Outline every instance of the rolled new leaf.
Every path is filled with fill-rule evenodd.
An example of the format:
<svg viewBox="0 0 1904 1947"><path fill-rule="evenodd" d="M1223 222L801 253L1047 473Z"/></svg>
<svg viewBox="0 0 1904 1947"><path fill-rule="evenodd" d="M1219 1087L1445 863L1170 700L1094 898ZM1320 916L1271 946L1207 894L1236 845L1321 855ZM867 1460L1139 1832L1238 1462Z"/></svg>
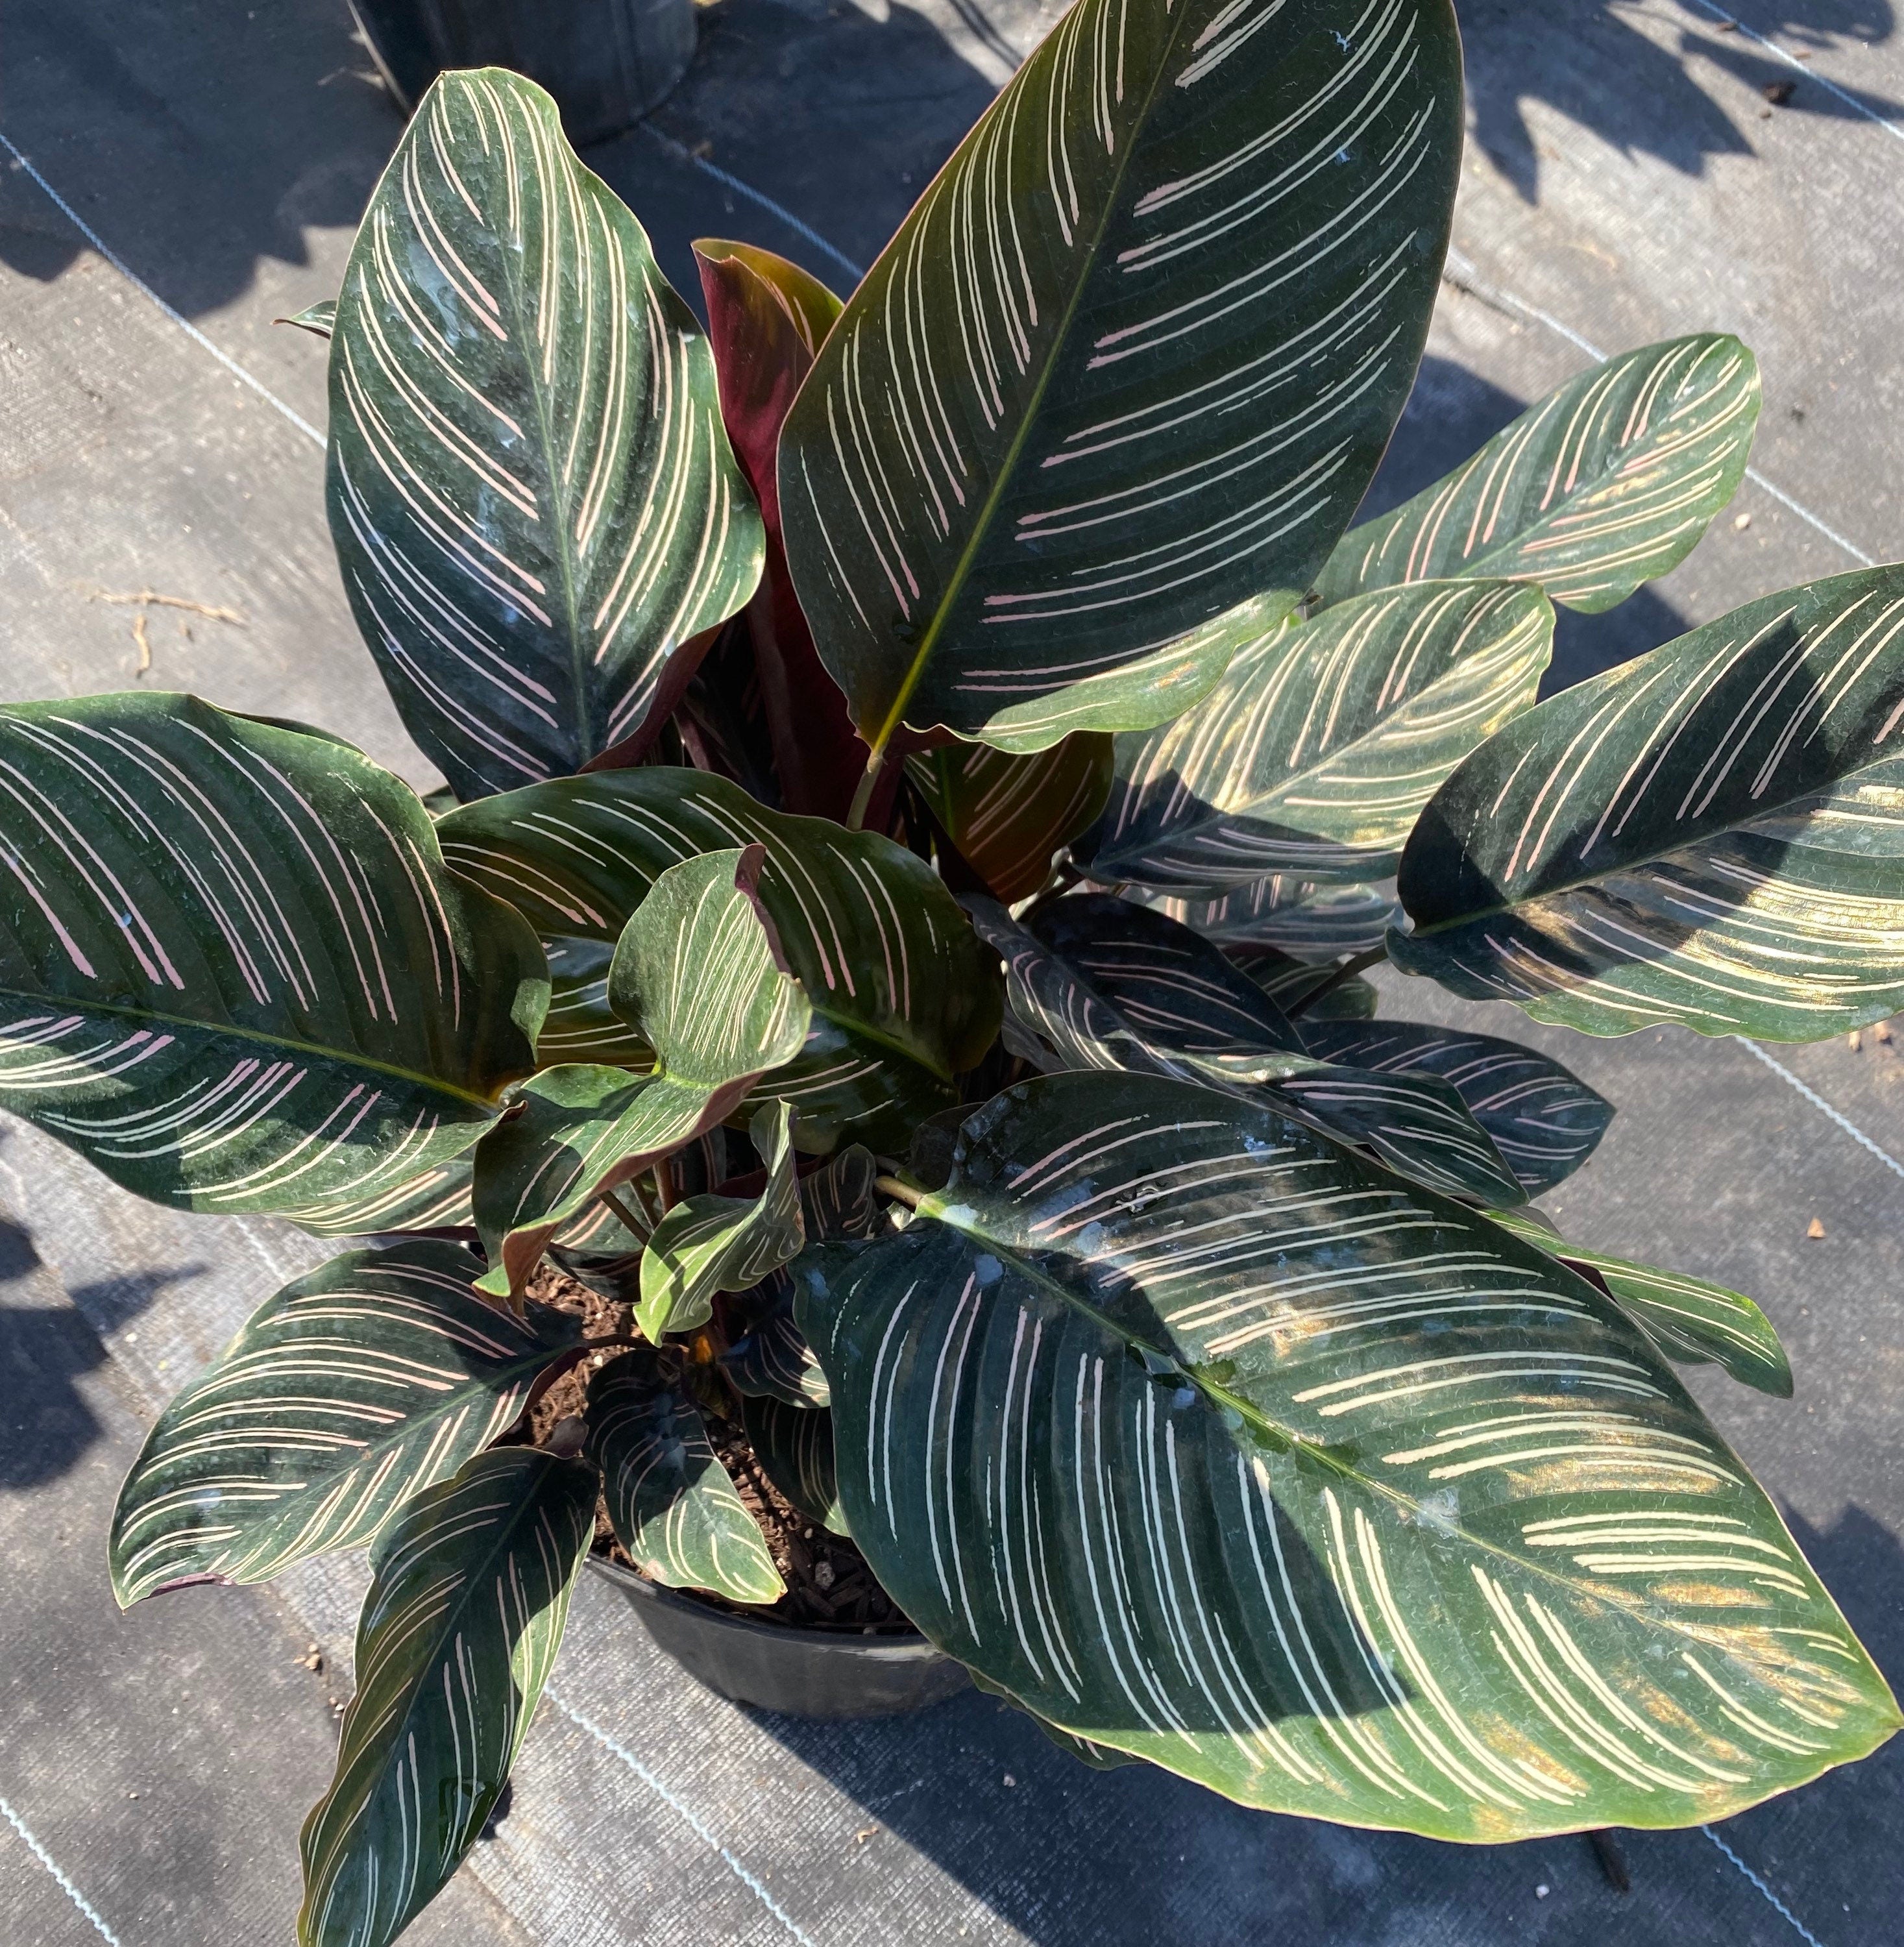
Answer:
<svg viewBox="0 0 1904 1947"><path fill-rule="evenodd" d="M140 693L0 707L0 1106L26 1116L135 1193L195 1210L278 1213L324 1230L363 1229L409 1195L413 1179L446 1166L494 1121L503 1088L530 1071L548 989L540 949L512 908L446 871L431 820L410 789L345 743L218 710L190 696Z"/></svg>
<svg viewBox="0 0 1904 1947"><path fill-rule="evenodd" d="M514 1110L478 1147L475 1162L474 1211L491 1264L478 1288L519 1297L549 1241L593 1199L670 1156L732 1113L757 1079L793 1058L805 1041L810 1013L798 984L784 970L757 896L764 854L755 846L696 856L661 874L622 933L609 978L610 1003L655 1052L657 1067L639 1079L618 1069L574 1064L543 1070L522 1088Z"/></svg>
<svg viewBox="0 0 1904 1947"><path fill-rule="evenodd" d="M806 1242L801 1201L795 1175L791 1113L785 1102L776 1102L754 1116L749 1136L766 1164L767 1181L757 1197L749 1199L707 1193L686 1198L664 1215L649 1238L641 1259L636 1321L643 1333L657 1345L666 1334L689 1332L709 1321L714 1294L748 1290L797 1255Z"/></svg>
<svg viewBox="0 0 1904 1947"><path fill-rule="evenodd" d="M1462 466L1389 514L1355 528L1340 540L1317 580L1317 597L1330 604L1371 589L1456 575L1537 582L1553 601L1588 613L1608 609L1689 555L1738 488L1746 467L1760 404L1760 375L1751 351L1730 334L1700 333L1647 346L1608 361L1571 380L1520 416Z"/></svg>
<svg viewBox="0 0 1904 1947"><path fill-rule="evenodd" d="M841 307L840 300L799 266L769 252L741 243L704 238L694 244L719 380L723 419L738 460L759 500L766 535L762 583L748 610L745 652L757 694L782 804L794 813L844 818L867 754L854 732L843 695L822 665L791 581L782 546L776 461L783 419Z"/></svg>
<svg viewBox="0 0 1904 1947"><path fill-rule="evenodd" d="M1042 748L1072 730L1144 728L1193 702L1248 636L1271 629L1304 593L1364 490L1413 379L1447 235L1462 136L1460 61L1454 13L1444 0L1395 0L1372 11L1360 0L1077 0L956 150L848 303L785 423L779 489L788 551L801 600L863 736L882 751L901 725L940 726L1017 751Z"/></svg>
<svg viewBox="0 0 1904 1947"><path fill-rule="evenodd" d="M1305 1014L1297 1025L1304 1046L1319 1060L1380 1073L1438 1076L1455 1089L1531 1196L1539 1194L1570 1176L1596 1148L1614 1115L1614 1106L1561 1064L1536 1051L1498 1037L1411 1023L1317 1020Z"/></svg>
<svg viewBox="0 0 1904 1947"><path fill-rule="evenodd" d="M1054 1076L1008 1090L972 1119L954 1178L891 1237L818 1248L799 1261L797 1312L831 1380L841 1497L854 1538L881 1585L926 1635L1064 1730L1147 1758L1249 1805L1456 1840L1495 1841L1605 1825L1662 1827L1709 1822L1871 1750L1899 1726L1896 1703L1761 1491L1638 1329L1603 1293L1479 1215L1377 1172L1272 1110L1148 1076Z"/></svg>
<svg viewBox="0 0 1904 1947"><path fill-rule="evenodd" d="M327 512L352 611L407 729L463 800L571 772L642 727L684 643L747 602L761 571L762 525L723 432L712 357L696 319L660 274L640 224L566 144L554 101L520 75L487 68L441 74L422 100L373 196L345 269L330 356Z"/></svg>
<svg viewBox="0 0 1904 1947"><path fill-rule="evenodd" d="M372 1550L373 1581L358 1623L354 1654L358 1689L343 1719L335 1777L302 1828L305 1896L298 1923L299 1947L387 1947L445 1884L480 1834L502 1792L559 1645L573 1585L592 1540L599 1479L593 1466L530 1448L506 1447L478 1453L452 1477L410 1500Z"/></svg>
<svg viewBox="0 0 1904 1947"><path fill-rule="evenodd" d="M1395 963L1471 998L1512 999L1536 1018L1605 1035L1673 1021L1703 1032L1810 1041L1886 1018L1904 1001L1904 568L1886 567L1831 578L1762 599L1537 706L1478 750L1435 794L1406 847L1398 884L1413 930L1390 936Z"/></svg>
<svg viewBox="0 0 1904 1947"><path fill-rule="evenodd" d="M979 929L1006 960L1012 1017L1052 1051L1045 1068L1093 1068L1175 1076L1228 1091L1274 1095L1287 1113L1370 1151L1388 1165L1435 1189L1491 1204L1519 1203L1525 1194L1490 1140L1447 1084L1428 1077L1384 1077L1317 1061L1306 1054L1297 1030L1261 987L1206 943L1163 916L1107 895L1080 895L1048 902L1015 923L992 902L969 901Z"/></svg>
<svg viewBox="0 0 1904 1947"><path fill-rule="evenodd" d="M1319 885L1379 880L1392 875L1416 816L1441 781L1482 740L1531 704L1551 653L1553 610L1539 590L1494 581L1440 582L1375 593L1297 622L1239 655L1211 695L1161 729L1116 739L1115 776L1103 818L1072 853L1089 876L1193 899L1212 899L1275 874Z"/></svg>
<svg viewBox="0 0 1904 1947"><path fill-rule="evenodd" d="M471 1289L483 1264L463 1246L418 1239L385 1249L349 1252L287 1286L261 1307L209 1368L174 1398L152 1430L121 1488L110 1530L110 1559L114 1593L122 1607L186 1580L261 1582L311 1555L367 1544L410 1498L454 1471L519 1419L538 1374L580 1342L578 1320L538 1306L521 1320L500 1312Z"/></svg>
<svg viewBox="0 0 1904 1947"><path fill-rule="evenodd" d="M1033 755L1013 756L981 744L959 743L907 759L906 771L960 854L1001 901L1010 905L1036 893L1050 878L1054 854L1091 825L1102 810L1113 780L1113 740L1107 735L1082 732Z"/></svg>
<svg viewBox="0 0 1904 1947"><path fill-rule="evenodd" d="M554 782L462 808L440 826L457 869L519 906L540 933L612 943L663 870L701 853L751 842L764 846L767 860L759 897L814 1013L808 1042L797 1060L776 1071L763 1099L786 1099L797 1111L797 1141L822 1154L844 1138L856 1138L890 1153L903 1147L916 1121L958 1100L953 1077L979 1063L998 1032L1002 984L950 893L927 862L882 836L766 811L729 780L699 772L654 766Z"/></svg>
<svg viewBox="0 0 1904 1947"><path fill-rule="evenodd" d="M602 1366L590 1382L587 1410L587 1453L602 1472L605 1500L616 1537L635 1564L652 1580L668 1586L707 1589L741 1604L771 1604L785 1591L761 1532L713 1447L698 1410L684 1388L667 1376L652 1350L639 1347Z"/></svg>
<svg viewBox="0 0 1904 1947"><path fill-rule="evenodd" d="M1667 1357L1680 1364L1716 1364L1738 1382L1777 1398L1791 1398L1794 1387L1789 1360L1770 1321L1754 1300L1709 1281L1584 1249L1513 1212L1494 1212L1494 1220L1518 1237L1570 1265L1593 1274Z"/></svg>

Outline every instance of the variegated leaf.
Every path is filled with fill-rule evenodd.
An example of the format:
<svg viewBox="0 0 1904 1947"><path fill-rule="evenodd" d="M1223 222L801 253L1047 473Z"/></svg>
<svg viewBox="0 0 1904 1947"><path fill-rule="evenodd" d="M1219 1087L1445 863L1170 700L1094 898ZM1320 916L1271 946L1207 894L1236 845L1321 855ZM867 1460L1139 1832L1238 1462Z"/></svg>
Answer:
<svg viewBox="0 0 1904 1947"><path fill-rule="evenodd" d="M1445 246L1461 144L1461 81L1454 14L1441 0L1078 0L954 153L847 305L785 423L779 493L790 562L819 646L867 739L881 751L902 723L1034 749L1076 729L1130 729L1161 722L1194 699L1221 667L1199 630L1248 601L1258 633L1302 596L1363 493L1413 380Z"/></svg>
<svg viewBox="0 0 1904 1947"><path fill-rule="evenodd" d="M1343 974L1339 964L1307 962L1270 949L1232 949L1224 955L1262 990L1278 1009L1293 1019L1299 1014L1305 1022L1339 1020L1368 1021L1377 1013L1379 997L1373 985L1359 974Z"/></svg>
<svg viewBox="0 0 1904 1947"><path fill-rule="evenodd" d="M662 278L639 224L564 141L555 101L522 76L492 69L445 73L429 88L373 196L346 266L330 355L327 509L345 587L360 627L410 732L465 800L574 770L642 727L681 645L746 602L761 571L762 525L723 432L711 355L695 316Z"/></svg>
<svg viewBox="0 0 1904 1947"><path fill-rule="evenodd" d="M710 1441L699 1410L686 1391L669 1376L651 1348L639 1348L624 1354L600 1369L590 1381L587 1410L587 1452L602 1471L606 1505L617 1537L636 1566L652 1580L667 1586L706 1589L745 1605L772 1603L785 1592L760 1528L745 1506Z"/></svg>
<svg viewBox="0 0 1904 1947"><path fill-rule="evenodd" d="M1201 939L1160 915L1102 894L1069 896L1036 908L1017 924L991 902L969 901L977 925L1007 962L1009 1001L1014 1019L1051 1048L1045 1069L1095 1069L1169 1075L1243 1094L1274 1097L1283 1110L1342 1141L1363 1146L1389 1166L1437 1190L1495 1205L1522 1201L1523 1192L1490 1140L1447 1083L1424 1077L1382 1077L1317 1061L1304 1052L1299 1032L1258 986Z"/></svg>
<svg viewBox="0 0 1904 1947"><path fill-rule="evenodd" d="M735 1320L741 1333L720 1357L720 1367L738 1391L745 1395L772 1398L801 1409L827 1406L830 1396L825 1374L793 1319L793 1284L783 1270L773 1274L737 1305Z"/></svg>
<svg viewBox="0 0 1904 1947"><path fill-rule="evenodd" d="M1156 908L1197 931L1227 952L1261 947L1299 960L1321 963L1365 953L1382 944L1388 927L1400 914L1389 884L1325 886L1279 874L1243 886L1217 899L1184 899L1138 887L1127 888L1124 896Z"/></svg>
<svg viewBox="0 0 1904 1947"><path fill-rule="evenodd" d="M305 1209L296 1219L300 1228L320 1237L475 1230L471 1199L474 1169L471 1152L466 1150L446 1162L429 1166L411 1178L392 1184L369 1199L346 1197L333 1214L321 1208Z"/></svg>
<svg viewBox="0 0 1904 1947"><path fill-rule="evenodd" d="M708 1193L689 1197L666 1212L651 1235L641 1261L636 1321L646 1337L658 1345L666 1334L689 1332L710 1320L714 1293L748 1290L797 1254L805 1243L802 1205L795 1175L791 1112L785 1102L775 1102L754 1116L749 1135L766 1166L766 1182L757 1197L751 1199Z"/></svg>
<svg viewBox="0 0 1904 1947"><path fill-rule="evenodd" d="M548 985L534 937L508 907L444 870L432 824L409 788L346 744L220 711L189 696L141 693L0 707L0 1105L27 1117L132 1191L196 1210L279 1213L333 1233L370 1227L423 1176L444 1169L492 1122L504 1087L531 1070Z"/></svg>
<svg viewBox="0 0 1904 1947"><path fill-rule="evenodd" d="M1208 698L1159 730L1116 739L1115 778L1102 819L1071 853L1088 876L1101 882L1136 884L1187 899L1212 899L1276 874L1323 885L1389 878L1419 812L1445 777L1485 738L1531 704L1551 653L1553 610L1540 590L1503 583L1442 581L1374 593L1298 622L1240 655Z"/></svg>
<svg viewBox="0 0 1904 1947"><path fill-rule="evenodd" d="M796 1405L772 1394L743 1394L741 1403L745 1429L757 1461L772 1484L797 1510L830 1531L843 1535L850 1532L838 1497L831 1414L826 1407L803 1401Z"/></svg>
<svg viewBox="0 0 1904 1947"><path fill-rule="evenodd" d="M1595 1149L1614 1115L1614 1106L1560 1063L1525 1046L1494 1036L1410 1023L1316 1020L1305 1014L1297 1023L1304 1046L1319 1060L1380 1073L1433 1075L1453 1087L1530 1194L1537 1196L1571 1175Z"/></svg>
<svg viewBox="0 0 1904 1947"><path fill-rule="evenodd" d="M878 1168L873 1155L863 1145L854 1144L843 1149L822 1165L800 1179L798 1192L806 1236L815 1240L871 1235L881 1209L872 1187Z"/></svg>
<svg viewBox="0 0 1904 1947"><path fill-rule="evenodd" d="M580 1341L578 1320L539 1307L521 1321L502 1313L470 1289L483 1265L471 1251L453 1242L414 1240L387 1249L350 1252L286 1286L259 1309L211 1367L173 1400L152 1430L119 1491L109 1547L114 1592L122 1607L184 1580L261 1582L310 1555L366 1544L410 1497L453 1472L519 1419L537 1374Z"/></svg>
<svg viewBox="0 0 1904 1947"><path fill-rule="evenodd" d="M891 1237L811 1249L797 1264L799 1317L831 1379L840 1491L853 1537L883 1587L929 1637L1063 1729L1144 1757L1253 1806L1450 1839L1496 1841L1603 1825L1667 1827L1709 1822L1871 1750L1901 1723L1889 1692L1760 1490L1636 1328L1604 1294L1487 1218L1374 1170L1271 1110L1150 1076L1054 1076L1008 1089L968 1122L955 1176Z"/></svg>
<svg viewBox="0 0 1904 1947"><path fill-rule="evenodd" d="M1497 735L1464 763L1431 801L1405 851L1398 885L1413 930L1390 936L1395 963L1474 998L1511 998L1537 1018L1606 1035L1670 1020L1707 1034L1742 1033L1774 1040L1813 1040L1885 1018L1904 1004L1904 568L1886 567L1834 577L1764 598L1547 701Z"/></svg>
<svg viewBox="0 0 1904 1947"><path fill-rule="evenodd" d="M354 1654L357 1692L343 1718L336 1776L302 1828L305 1899L298 1921L299 1947L387 1947L447 1880L479 1834L503 1789L560 1642L572 1587L592 1540L599 1480L593 1466L528 1447L504 1447L475 1454L454 1475L411 1499L372 1550L373 1581L358 1623Z"/></svg>
<svg viewBox="0 0 1904 1947"><path fill-rule="evenodd" d="M544 941L551 981L550 1004L536 1045L538 1064L545 1066L574 1062L587 1062L645 1072L652 1066L653 1057L632 1025L616 1015L608 1003L608 983L615 943L587 938L553 937Z"/></svg>
<svg viewBox="0 0 1904 1947"><path fill-rule="evenodd" d="M1470 576L1538 582L1553 600L1589 613L1610 608L1689 554L1743 478L1760 405L1759 373L1751 351L1729 334L1701 333L1642 348L1608 361L1571 380L1522 414L1462 466L1390 513L1357 527L1341 540L1317 580L1318 597L1330 604L1365 590L1427 579Z"/></svg>
<svg viewBox="0 0 1904 1947"><path fill-rule="evenodd" d="M810 1011L797 984L783 970L757 892L764 855L754 846L695 856L661 874L622 932L609 977L609 1002L656 1053L656 1069L637 1079L618 1069L576 1064L544 1069L524 1087L511 1113L477 1147L473 1206L490 1263L479 1288L518 1296L548 1243L593 1199L643 1172L732 1114L755 1080L794 1057L806 1040Z"/></svg>
<svg viewBox="0 0 1904 1947"><path fill-rule="evenodd" d="M450 815L438 828L457 869L518 906L543 935L612 941L663 869L709 850L759 842L768 855L759 893L788 961L814 1010L808 1044L796 1061L776 1073L762 1099L787 1099L798 1113L797 1141L821 1152L856 1135L880 1148L902 1148L915 1121L957 1100L952 1077L980 1060L998 1030L1000 983L949 893L926 862L881 836L766 811L731 782L700 772L652 766L557 781L472 805Z"/></svg>
<svg viewBox="0 0 1904 1947"><path fill-rule="evenodd" d="M334 299L318 301L295 314L273 320L274 323L293 326L327 341L333 335L338 303Z"/></svg>
<svg viewBox="0 0 1904 1947"><path fill-rule="evenodd" d="M1010 905L1037 893L1050 878L1054 853L1091 825L1103 808L1112 778L1113 740L1107 735L1082 732L1035 754L1014 757L984 744L959 743L907 759L906 770L960 854L1000 900Z"/></svg>
<svg viewBox="0 0 1904 1947"><path fill-rule="evenodd" d="M1494 1219L1515 1235L1596 1278L1667 1357L1680 1364L1715 1363L1738 1382L1775 1398L1790 1398L1794 1389L1789 1360L1770 1321L1753 1299L1706 1280L1582 1249L1515 1212L1494 1212Z"/></svg>

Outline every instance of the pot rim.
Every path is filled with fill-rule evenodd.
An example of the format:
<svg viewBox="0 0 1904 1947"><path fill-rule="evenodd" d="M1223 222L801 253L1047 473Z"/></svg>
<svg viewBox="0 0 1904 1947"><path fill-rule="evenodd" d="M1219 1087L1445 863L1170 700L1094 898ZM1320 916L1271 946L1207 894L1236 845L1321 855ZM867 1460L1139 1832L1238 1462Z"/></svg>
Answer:
<svg viewBox="0 0 1904 1947"><path fill-rule="evenodd" d="M930 1661L948 1655L916 1630L906 1636L871 1636L761 1621L716 1608L685 1592L653 1581L607 1556L590 1554L588 1565L620 1587L724 1631L763 1639L780 1644L825 1647L831 1651L893 1663Z"/></svg>

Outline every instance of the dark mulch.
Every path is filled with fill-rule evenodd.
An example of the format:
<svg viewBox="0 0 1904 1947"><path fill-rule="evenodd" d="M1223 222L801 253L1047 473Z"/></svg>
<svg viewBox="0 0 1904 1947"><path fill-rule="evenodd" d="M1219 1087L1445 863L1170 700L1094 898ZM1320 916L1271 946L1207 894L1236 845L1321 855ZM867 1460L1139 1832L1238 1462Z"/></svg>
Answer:
<svg viewBox="0 0 1904 1947"><path fill-rule="evenodd" d="M739 1497L760 1528L788 1592L772 1605L742 1605L704 1590L682 1592L727 1612L799 1628L880 1635L912 1635L913 1627L875 1579L863 1557L850 1541L820 1527L787 1500L762 1470L736 1417L705 1413L717 1454L732 1478ZM592 1338L629 1329L627 1307L615 1304L545 1261L532 1278L526 1293L531 1301L575 1314ZM545 1444L560 1421L584 1411L588 1383L594 1371L615 1355L617 1348L590 1354L556 1379L531 1406L528 1432L533 1444ZM597 1503L595 1551L626 1567L636 1568L614 1536L605 1503Z"/></svg>

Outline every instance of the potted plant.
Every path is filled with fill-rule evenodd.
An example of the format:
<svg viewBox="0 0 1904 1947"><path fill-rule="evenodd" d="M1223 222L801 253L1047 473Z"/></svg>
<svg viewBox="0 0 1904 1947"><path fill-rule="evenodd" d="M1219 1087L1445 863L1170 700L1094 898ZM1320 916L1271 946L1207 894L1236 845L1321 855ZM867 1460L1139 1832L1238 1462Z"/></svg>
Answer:
<svg viewBox="0 0 1904 1947"><path fill-rule="evenodd" d="M1764 1314L1738 1293L1566 1243L1528 1204L1588 1156L1611 1110L1561 1066L1508 1040L1374 1017L1373 961L1597 1035L1655 1023L1804 1040L1878 1020L1904 1004L1895 754L1904 720L1904 568L1878 568L1763 599L1538 704L1556 602L1604 608L1685 556L1741 478L1759 401L1750 352L1714 333L1642 348L1581 375L1394 513L1350 526L1416 370L1445 244L1462 131L1458 40L1447 2L1081 0L972 131L847 305L766 252L702 245L707 331L660 277L636 221L565 148L549 99L506 72L447 74L429 91L372 201L332 308L328 503L345 583L379 673L449 789L436 806L324 732L144 692L0 711L7 1101L142 1195L376 1238L287 1288L164 1414L125 1484L110 1544L122 1602L195 1580L259 1580L314 1550L370 1544L373 1570L335 1780L305 1828L306 1942L389 1942L452 1873L500 1793L604 1513L694 1657L792 1572L785 1518L838 1534L924 1637L1094 1763L1148 1760L1251 1805L1469 1841L1712 1820L1868 1752L1897 1728L1896 1703L1762 1491L1672 1373L1700 1360L1780 1396L1792 1377Z"/></svg>

